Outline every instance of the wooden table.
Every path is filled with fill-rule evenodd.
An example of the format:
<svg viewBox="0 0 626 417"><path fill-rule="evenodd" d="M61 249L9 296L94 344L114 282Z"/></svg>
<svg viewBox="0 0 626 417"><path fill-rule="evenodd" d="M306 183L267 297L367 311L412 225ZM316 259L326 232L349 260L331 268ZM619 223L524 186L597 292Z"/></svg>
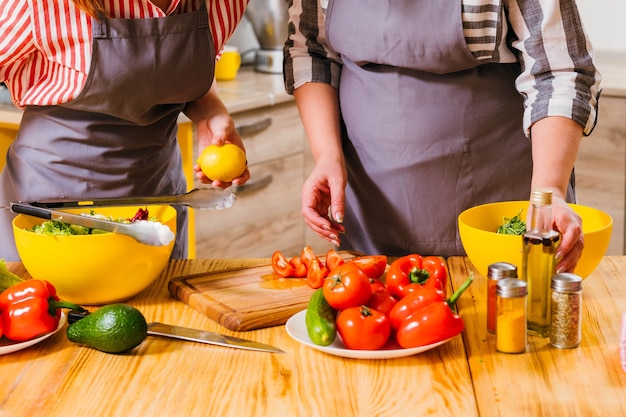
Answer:
<svg viewBox="0 0 626 417"><path fill-rule="evenodd" d="M276 346L287 354L262 353L151 337L130 353L119 355L107 354L71 343L62 331L34 347L0 357L0 416L238 416L295 416L492 416L626 416L626 376L619 363L619 335L621 314L626 308L626 257L609 257L604 259L596 272L585 281L583 342L577 350L555 350L543 339L529 339L528 352L519 356L495 353L494 338L485 331L485 281L479 276L458 303L466 324L464 334L437 348L412 357L384 360L345 359L319 352L292 340L282 326L240 333L225 329L169 295L166 284L171 277L230 267L255 265L267 261L262 259L188 260L171 262L157 282L128 303L141 309L148 321L156 321L232 334ZM459 286L471 267L465 258L449 258L453 286ZM9 264L10 270L27 276L20 264Z"/></svg>

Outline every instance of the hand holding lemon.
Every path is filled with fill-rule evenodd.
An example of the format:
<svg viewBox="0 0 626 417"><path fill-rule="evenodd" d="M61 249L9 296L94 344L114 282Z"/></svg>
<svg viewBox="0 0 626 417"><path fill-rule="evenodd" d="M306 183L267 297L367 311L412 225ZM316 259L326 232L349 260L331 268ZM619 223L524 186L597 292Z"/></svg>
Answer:
<svg viewBox="0 0 626 417"><path fill-rule="evenodd" d="M207 146L202 152L196 161L200 167L205 176L212 180L224 182L230 182L244 173L246 169L246 156L244 151L236 145L228 143L221 146L213 145Z"/></svg>

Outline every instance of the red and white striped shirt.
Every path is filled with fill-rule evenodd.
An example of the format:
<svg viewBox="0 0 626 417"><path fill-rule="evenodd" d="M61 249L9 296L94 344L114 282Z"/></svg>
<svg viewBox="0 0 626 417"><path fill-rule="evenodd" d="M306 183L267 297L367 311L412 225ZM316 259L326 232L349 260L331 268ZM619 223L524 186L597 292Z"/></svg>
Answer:
<svg viewBox="0 0 626 417"><path fill-rule="evenodd" d="M72 0L0 0L0 80L5 82L11 92L13 100L20 108L29 105L53 105L67 102L79 94L89 73L92 49L92 18L73 4ZM213 37L216 51L220 51L232 34L243 15L249 0L172 0L168 9L164 12L148 0L105 0L105 9L109 17L131 19L152 18L198 10L202 1L206 1L210 27Z"/></svg>

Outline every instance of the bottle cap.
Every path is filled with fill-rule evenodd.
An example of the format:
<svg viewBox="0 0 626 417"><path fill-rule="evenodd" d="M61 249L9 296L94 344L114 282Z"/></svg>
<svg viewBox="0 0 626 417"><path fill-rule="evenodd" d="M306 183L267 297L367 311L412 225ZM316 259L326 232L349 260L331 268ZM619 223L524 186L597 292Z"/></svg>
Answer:
<svg viewBox="0 0 626 417"><path fill-rule="evenodd" d="M496 289L497 295L506 298L519 297L527 295L527 282L525 281L513 278L505 278L498 281Z"/></svg>
<svg viewBox="0 0 626 417"><path fill-rule="evenodd" d="M531 191L531 200L530 198L532 204L543 205L552 205L552 190L548 189L536 189Z"/></svg>
<svg viewBox="0 0 626 417"><path fill-rule="evenodd" d="M551 282L551 289L562 292L574 292L582 290L582 278L574 273L562 273L553 275Z"/></svg>
<svg viewBox="0 0 626 417"><path fill-rule="evenodd" d="M517 267L511 263L503 262L496 262L488 266L488 278L496 280L504 278L518 278Z"/></svg>

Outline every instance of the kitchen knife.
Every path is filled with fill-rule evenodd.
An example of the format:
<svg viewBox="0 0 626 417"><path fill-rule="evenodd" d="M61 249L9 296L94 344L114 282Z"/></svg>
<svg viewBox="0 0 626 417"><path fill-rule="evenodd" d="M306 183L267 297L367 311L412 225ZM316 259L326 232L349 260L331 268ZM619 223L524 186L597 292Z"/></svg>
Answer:
<svg viewBox="0 0 626 417"><path fill-rule="evenodd" d="M184 327L165 324L157 322L148 323L148 335L166 337L189 341L242 349L275 353L285 353L285 352L273 346L268 345L253 341L208 331L200 330Z"/></svg>
<svg viewBox="0 0 626 417"><path fill-rule="evenodd" d="M229 189L205 187L193 189L184 194L169 196L119 197L121 198L97 198L73 201L65 200L46 200L27 202L20 201L19 203L38 207L54 209L63 208L71 208L94 207L148 205L165 204L176 204L185 205L198 210L219 210L232 207L237 196Z"/></svg>
<svg viewBox="0 0 626 417"><path fill-rule="evenodd" d="M219 333L165 324L157 322L148 323L148 335L152 336L172 338L187 341L197 342L234 348L257 351L275 353L285 353L285 352L273 346L231 336L219 334ZM73 310L68 313L68 322L71 324L83 318L90 313Z"/></svg>

